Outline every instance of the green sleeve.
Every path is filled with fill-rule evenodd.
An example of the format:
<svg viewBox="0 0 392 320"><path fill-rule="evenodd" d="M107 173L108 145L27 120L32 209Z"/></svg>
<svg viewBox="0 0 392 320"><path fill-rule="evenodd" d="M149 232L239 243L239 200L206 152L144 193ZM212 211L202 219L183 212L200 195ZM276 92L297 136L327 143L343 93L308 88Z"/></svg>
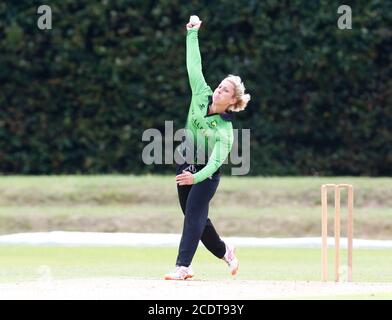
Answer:
<svg viewBox="0 0 392 320"><path fill-rule="evenodd" d="M209 177L218 170L218 169L223 163L229 154L231 150L233 143L233 133L231 127L226 129L222 129L218 130L218 134L216 136L215 144L212 152L206 165L203 169L198 172L194 174L194 184L201 182Z"/></svg>
<svg viewBox="0 0 392 320"><path fill-rule="evenodd" d="M202 65L198 39L198 29L190 29L187 31L186 44L186 62L189 80L193 96L204 93L206 89L210 90L209 86L207 85L202 72Z"/></svg>

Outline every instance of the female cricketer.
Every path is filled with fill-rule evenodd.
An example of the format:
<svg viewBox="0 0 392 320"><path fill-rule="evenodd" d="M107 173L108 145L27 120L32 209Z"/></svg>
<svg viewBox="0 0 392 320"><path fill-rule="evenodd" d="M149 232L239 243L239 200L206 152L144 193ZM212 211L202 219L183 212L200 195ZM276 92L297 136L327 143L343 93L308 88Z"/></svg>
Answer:
<svg viewBox="0 0 392 320"><path fill-rule="evenodd" d="M190 20L186 27L187 31L186 42L186 62L188 75L192 93L191 103L186 124L186 130L188 134L179 148L185 150L190 144L191 139L193 150L211 151L206 164L199 164L199 162L177 164L176 173L177 188L180 205L185 217L175 270L165 275L165 280L185 280L194 276L191 266L192 259L197 249L200 240L211 253L228 264L230 272L233 276L237 273L239 262L235 255L235 247L224 243L220 238L211 221L208 217L209 203L216 191L220 180L220 167L229 154L233 144L233 128L232 124L233 112L238 112L245 109L250 99L250 95L245 93L245 88L240 77L231 75L227 76L214 91L206 84L202 71L202 66L198 40L198 32L202 22L199 20L195 22Z"/></svg>

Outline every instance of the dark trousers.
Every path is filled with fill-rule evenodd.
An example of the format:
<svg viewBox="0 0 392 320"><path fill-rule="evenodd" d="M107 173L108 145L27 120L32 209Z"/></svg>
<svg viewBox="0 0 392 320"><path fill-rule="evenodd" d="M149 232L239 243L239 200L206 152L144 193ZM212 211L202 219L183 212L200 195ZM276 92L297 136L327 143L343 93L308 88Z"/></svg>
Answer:
<svg viewBox="0 0 392 320"><path fill-rule="evenodd" d="M225 243L221 240L212 223L208 217L209 207L209 203L216 191L220 180L220 173L216 172L212 176L197 184L181 186L177 185L178 196L182 211L185 215L183 229L176 265L188 267L191 263L200 239L205 247L218 258L223 258L226 251ZM177 175L184 170L194 173L196 172L195 166L190 166L186 164L177 166Z"/></svg>

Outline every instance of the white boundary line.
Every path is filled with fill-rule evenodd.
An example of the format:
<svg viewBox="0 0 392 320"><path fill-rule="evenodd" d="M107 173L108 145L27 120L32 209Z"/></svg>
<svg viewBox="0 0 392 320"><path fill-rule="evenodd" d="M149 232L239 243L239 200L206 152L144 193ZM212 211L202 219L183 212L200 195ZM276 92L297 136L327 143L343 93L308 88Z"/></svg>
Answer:
<svg viewBox="0 0 392 320"><path fill-rule="evenodd" d="M54 231L50 232L24 233L4 235L0 236L0 245L59 245L82 246L122 246L139 247L143 246L156 247L177 247L180 241L181 234L140 233L113 233L91 232L75 232ZM287 238L267 238L245 237L223 237L222 239L237 246L244 247L271 247L294 248L321 248L321 237ZM354 248L392 248L392 240L376 240L354 239L353 244ZM343 248L347 248L347 238L341 238L341 244ZM334 238L330 237L327 242L331 248L334 244Z"/></svg>

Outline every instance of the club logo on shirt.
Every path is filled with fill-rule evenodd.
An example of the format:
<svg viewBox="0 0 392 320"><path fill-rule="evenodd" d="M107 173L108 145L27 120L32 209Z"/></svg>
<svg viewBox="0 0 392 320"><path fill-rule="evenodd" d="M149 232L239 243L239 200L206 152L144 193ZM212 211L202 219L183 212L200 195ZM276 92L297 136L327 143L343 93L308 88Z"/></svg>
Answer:
<svg viewBox="0 0 392 320"><path fill-rule="evenodd" d="M214 120L210 122L207 122L208 126L211 128L213 128L217 126L217 124L216 120Z"/></svg>

